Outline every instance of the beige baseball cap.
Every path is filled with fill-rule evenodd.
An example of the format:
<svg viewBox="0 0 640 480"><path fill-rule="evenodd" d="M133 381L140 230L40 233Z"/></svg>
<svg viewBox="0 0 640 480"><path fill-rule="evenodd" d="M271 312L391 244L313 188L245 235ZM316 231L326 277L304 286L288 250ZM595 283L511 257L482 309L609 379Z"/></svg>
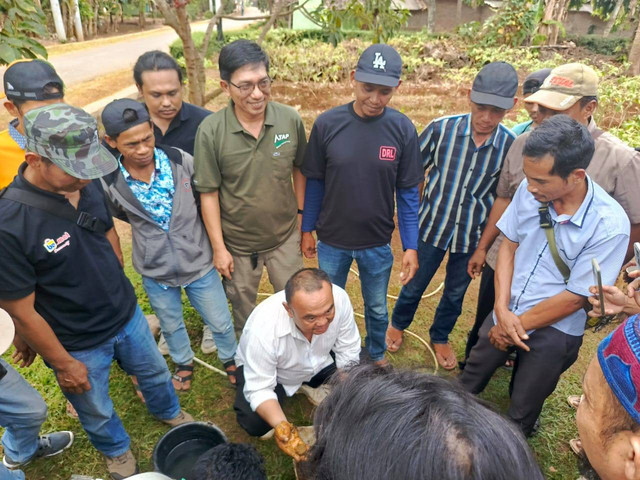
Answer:
<svg viewBox="0 0 640 480"><path fill-rule="evenodd" d="M586 96L597 96L598 84L598 75L593 69L585 65L578 63L572 63L560 66L552 70L538 91L526 98L523 102L530 103L535 103L547 108L558 111L563 111L572 107L577 101Z"/></svg>
<svg viewBox="0 0 640 480"><path fill-rule="evenodd" d="M4 310L0 309L0 354L4 353L8 350L12 343L14 338L15 332L15 327L12 319L10 315Z"/></svg>

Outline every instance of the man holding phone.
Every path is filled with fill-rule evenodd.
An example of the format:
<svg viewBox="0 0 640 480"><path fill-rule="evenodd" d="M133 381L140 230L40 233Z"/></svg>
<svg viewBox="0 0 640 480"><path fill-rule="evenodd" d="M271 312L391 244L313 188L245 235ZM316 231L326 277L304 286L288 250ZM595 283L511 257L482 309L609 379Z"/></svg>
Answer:
<svg viewBox="0 0 640 480"><path fill-rule="evenodd" d="M630 223L622 207L586 174L594 149L594 142L586 127L565 115L557 115L543 123L528 136L524 148L524 171L526 178L519 186L512 201L496 226L506 237L499 250L495 278L496 300L494 310L485 320L480 330L479 339L472 350L460 380L465 390L478 394L484 389L496 369L504 364L510 351L516 350L517 355L511 383L511 402L507 415L519 425L527 436L531 435L546 398L553 392L561 374L575 362L582 342L586 318L584 310L592 281L592 259L596 258L601 268L603 282L608 285L615 281L623 261L629 239Z"/></svg>

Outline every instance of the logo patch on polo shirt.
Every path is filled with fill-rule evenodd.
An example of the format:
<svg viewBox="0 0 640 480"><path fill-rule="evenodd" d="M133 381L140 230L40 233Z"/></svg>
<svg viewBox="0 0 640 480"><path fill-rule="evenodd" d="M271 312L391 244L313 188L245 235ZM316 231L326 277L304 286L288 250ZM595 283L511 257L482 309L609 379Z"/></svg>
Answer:
<svg viewBox="0 0 640 480"><path fill-rule="evenodd" d="M286 133L287 134L275 134L274 141L274 147L277 149L287 143L290 143L290 134Z"/></svg>
<svg viewBox="0 0 640 480"><path fill-rule="evenodd" d="M56 253L70 245L70 235L67 231L61 236L56 239L56 240L48 238L43 241L43 246L48 253Z"/></svg>
<svg viewBox="0 0 640 480"><path fill-rule="evenodd" d="M191 183L190 179L186 178L183 178L182 183L185 190L191 190Z"/></svg>
<svg viewBox="0 0 640 480"><path fill-rule="evenodd" d="M396 148L391 146L381 146L380 148L379 155L379 159L385 161L394 161L396 157Z"/></svg>

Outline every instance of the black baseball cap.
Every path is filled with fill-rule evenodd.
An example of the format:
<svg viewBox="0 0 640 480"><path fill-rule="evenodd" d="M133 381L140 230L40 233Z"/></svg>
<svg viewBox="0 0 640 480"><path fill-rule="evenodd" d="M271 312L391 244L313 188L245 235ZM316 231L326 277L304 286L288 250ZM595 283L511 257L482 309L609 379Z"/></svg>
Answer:
<svg viewBox="0 0 640 480"><path fill-rule="evenodd" d="M50 63L40 59L33 59L29 60L19 60L9 65L4 74L3 81L4 91L7 98L11 100L36 101L63 98L64 94L64 83ZM52 83L58 84L60 88L59 92L49 93L44 92L44 87Z"/></svg>
<svg viewBox="0 0 640 480"><path fill-rule="evenodd" d="M129 129L140 124L150 121L150 117L147 109L145 105L135 100L134 99L118 99L111 102L105 107L101 115L101 120L107 134L111 137L116 136ZM130 116L125 121L125 113L128 109L136 113Z"/></svg>
<svg viewBox="0 0 640 480"><path fill-rule="evenodd" d="M526 77L522 87L523 94L530 94L534 93L539 90L544 81L551 73L552 69L546 68L534 72L530 74Z"/></svg>
<svg viewBox="0 0 640 480"><path fill-rule="evenodd" d="M388 45L384 44L374 44L366 49L360 56L355 73L355 80L366 83L394 87L398 86L402 71L402 59L395 49Z"/></svg>
<svg viewBox="0 0 640 480"><path fill-rule="evenodd" d="M477 104L494 106L506 110L511 109L514 105L514 100L518 87L518 77L516 71L513 66L505 62L493 62L484 66L477 75L474 80L470 96L471 101Z"/></svg>

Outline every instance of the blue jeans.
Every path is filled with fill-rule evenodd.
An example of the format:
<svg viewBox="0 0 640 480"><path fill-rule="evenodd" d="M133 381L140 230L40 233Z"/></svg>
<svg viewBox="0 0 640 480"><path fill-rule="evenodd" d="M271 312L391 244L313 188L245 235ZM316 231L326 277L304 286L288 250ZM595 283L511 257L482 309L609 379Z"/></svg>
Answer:
<svg viewBox="0 0 640 480"><path fill-rule="evenodd" d="M349 250L333 247L318 240L317 248L319 267L327 273L334 284L344 289L350 267L354 259L357 263L360 279L365 312L365 322L367 333L365 340L365 346L372 361L382 360L386 349L385 338L388 325L387 293L389 280L394 258L389 245L359 250Z"/></svg>
<svg viewBox="0 0 640 480"><path fill-rule="evenodd" d="M471 279L467 272L467 265L472 253L450 253L447 264L444 291L435 313L434 320L429 332L432 343L447 343L449 335L453 329L462 308L463 299ZM412 280L402 288L392 314L392 325L399 330L404 330L410 326L423 294L439 267L447 251L432 246L420 240L418 244L418 255L419 267L418 271Z"/></svg>
<svg viewBox="0 0 640 480"><path fill-rule="evenodd" d="M130 439L114 409L109 393L109 375L112 362L116 360L127 374L136 376L150 413L159 419L166 420L176 418L180 412L180 405L165 361L159 352L142 311L137 307L132 319L113 337L99 345L90 349L68 352L72 357L85 364L92 389L81 394L64 393L78 413L79 419L91 442L96 449L108 457L115 457L124 453L129 449Z"/></svg>
<svg viewBox="0 0 640 480"><path fill-rule="evenodd" d="M218 272L213 269L202 277L183 287L192 305L211 329L218 349L218 356L222 363L234 358L237 344L227 300ZM186 365L191 363L194 357L187 331L183 319L181 293L181 287L168 287L148 277L143 277L143 286L148 296L151 306L157 315L173 361L176 365Z"/></svg>
<svg viewBox="0 0 640 480"><path fill-rule="evenodd" d="M0 461L0 480L25 480L25 476L22 470L8 470Z"/></svg>
<svg viewBox="0 0 640 480"><path fill-rule="evenodd" d="M23 377L11 366L4 360L0 358L0 364L7 370L7 374L0 380L0 425L6 429L2 437L2 444L6 455L16 462L23 462L31 458L36 452L38 445L37 441L40 429L47 417L47 406L39 393L25 381ZM0 479L4 478L0 471Z"/></svg>

